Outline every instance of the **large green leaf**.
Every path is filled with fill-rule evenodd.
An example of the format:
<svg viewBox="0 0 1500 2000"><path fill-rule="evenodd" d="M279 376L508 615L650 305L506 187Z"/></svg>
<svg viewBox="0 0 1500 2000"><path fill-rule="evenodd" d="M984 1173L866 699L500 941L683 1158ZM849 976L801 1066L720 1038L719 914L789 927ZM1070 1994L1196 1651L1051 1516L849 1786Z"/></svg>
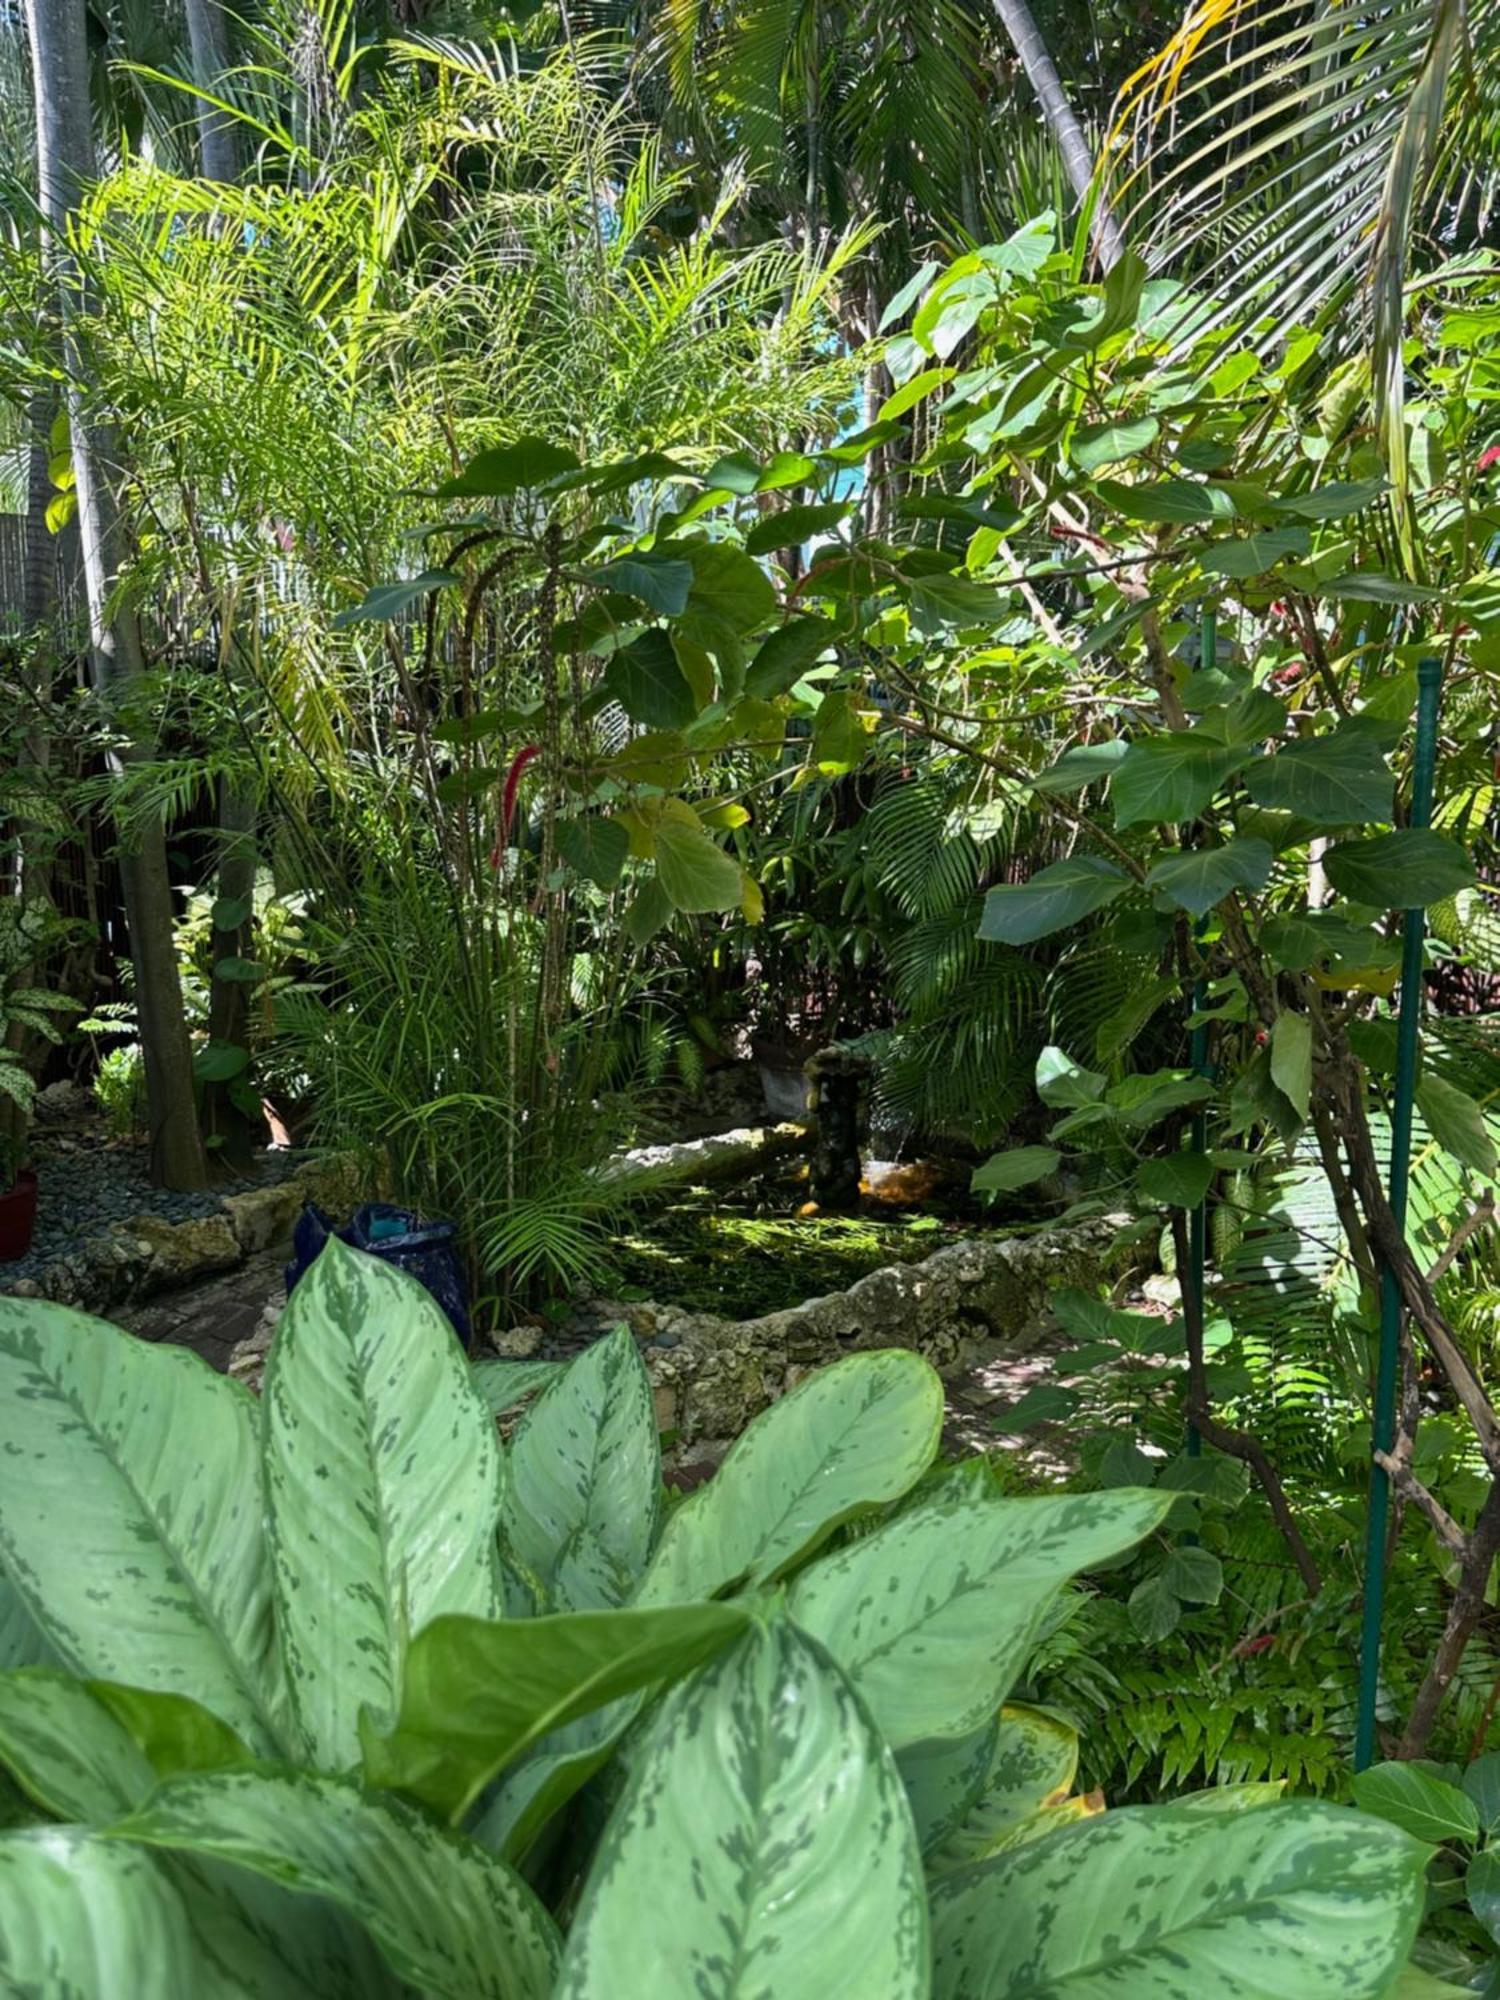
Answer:
<svg viewBox="0 0 1500 2000"><path fill-rule="evenodd" d="M395 1987L361 1929L332 1908L218 1864L162 1858L161 1866L178 1891L205 1963L192 1994L215 1992L211 1967L223 1977L226 1993L262 2000L373 2000ZM28 1794L57 1817L106 1828L144 1803L157 1782L160 1768L97 1696L64 1674L27 1672L0 1676L0 1759L17 1775ZM194 1707L180 1697L111 1688L111 1698L129 1697L128 1710L138 1717L144 1705Z"/></svg>
<svg viewBox="0 0 1500 2000"><path fill-rule="evenodd" d="M555 836L559 853L579 873L607 892L618 886L629 848L629 831L621 819L591 814L584 818L561 821L557 826Z"/></svg>
<svg viewBox="0 0 1500 2000"><path fill-rule="evenodd" d="M942 1382L926 1360L905 1350L889 1349L851 1357L812 1373L753 1422L731 1448L715 1477L699 1488L671 1515L639 1598L644 1603L681 1602L712 1596L743 1578L752 1583L771 1581L848 1519L900 1498L930 1465L938 1449L944 1406Z"/></svg>
<svg viewBox="0 0 1500 2000"><path fill-rule="evenodd" d="M996 1726L992 1721L967 1737L910 1745L897 1754L897 1763L906 1791L921 1850L926 1857L961 1827L983 1791L995 1754Z"/></svg>
<svg viewBox="0 0 1500 2000"><path fill-rule="evenodd" d="M1456 1159L1481 1174L1492 1177L1500 1170L1495 1144L1481 1105L1469 1094L1430 1071L1416 1085L1416 1105L1435 1142Z"/></svg>
<svg viewBox="0 0 1500 2000"><path fill-rule="evenodd" d="M1269 844L1258 839L1234 839L1222 846L1191 849L1159 859L1148 872L1146 886L1196 916L1204 916L1211 907L1236 889L1259 890L1268 881L1274 857Z"/></svg>
<svg viewBox="0 0 1500 2000"><path fill-rule="evenodd" d="M0 1671L47 1663L51 1655L45 1638L32 1617L22 1597L0 1568Z"/></svg>
<svg viewBox="0 0 1500 2000"><path fill-rule="evenodd" d="M263 1528L264 1504L252 1398L186 1350L144 1343L64 1307L0 1297L0 1550L8 1574L57 1657L78 1674L191 1695L233 1726L257 1752L278 1747L269 1694L272 1640L270 1577Z"/></svg>
<svg viewBox="0 0 1500 2000"><path fill-rule="evenodd" d="M394 1970L424 1993L445 2000L549 2000L559 1951L555 1929L538 1900L515 1873L485 1850L440 1830L399 1801L370 1798L348 1781L327 1777L246 1772L179 1778L159 1788L147 1805L116 1828L116 1837L173 1853L228 1862L307 1895L325 1898L365 1926Z"/></svg>
<svg viewBox="0 0 1500 2000"><path fill-rule="evenodd" d="M1080 471L1090 473L1105 465L1130 458L1146 450L1156 441L1160 427L1157 419L1149 415L1130 419L1120 418L1078 427L1072 433L1071 454Z"/></svg>
<svg viewBox="0 0 1500 2000"><path fill-rule="evenodd" d="M405 1792L458 1821L503 1765L571 1720L646 1685L687 1671L709 1658L742 1629L749 1613L730 1604L688 1604L655 1609L590 1612L504 1622L444 1617L415 1638L407 1658L399 1717L389 1733L365 1729L365 1773L371 1785Z"/></svg>
<svg viewBox="0 0 1500 2000"><path fill-rule="evenodd" d="M644 1571L656 1533L661 1489L660 1453L651 1385L628 1327L620 1326L587 1349L546 1390L517 1427L510 1451L511 1477L502 1512L502 1542L507 1554L538 1581L561 1609L588 1610L622 1602Z"/></svg>
<svg viewBox="0 0 1500 2000"><path fill-rule="evenodd" d="M1133 740L1113 773L1110 795L1117 825L1123 828L1142 822L1169 824L1192 820L1205 810L1230 777L1254 755L1251 745L1222 743L1202 730L1156 734Z"/></svg>
<svg viewBox="0 0 1500 2000"><path fill-rule="evenodd" d="M1292 743L1253 763L1244 780L1250 797L1262 807L1289 811L1315 825L1340 825L1389 820L1394 781L1377 744L1364 732L1336 731L1332 734Z"/></svg>
<svg viewBox="0 0 1500 2000"><path fill-rule="evenodd" d="M753 698L769 700L789 689L834 641L838 629L831 620L810 614L795 618L769 634L750 661L745 678L745 693Z"/></svg>
<svg viewBox="0 0 1500 2000"><path fill-rule="evenodd" d="M990 1747L983 1782L965 1813L928 1858L929 1874L942 1874L976 1863L1012 1843L1020 1829L1065 1797L1075 1781L1078 1759L1078 1736L1072 1727L1061 1719L1030 1707L1007 1706L989 1732Z"/></svg>
<svg viewBox="0 0 1500 2000"><path fill-rule="evenodd" d="M674 1691L664 1704L598 1851L568 1943L556 2000L619 2000L626 1991L660 2000L759 2000L924 2000L929 1990L927 1923L919 1851L899 1774L861 1704L820 1647L781 1622L753 1631L711 1668Z"/></svg>
<svg viewBox="0 0 1500 2000"><path fill-rule="evenodd" d="M1481 1823L1477 1804L1465 1791L1422 1768L1407 1762L1380 1763L1356 1774L1351 1784L1356 1803L1364 1810L1394 1824L1420 1840L1437 1846L1456 1841L1468 1845L1478 1841Z"/></svg>
<svg viewBox="0 0 1500 2000"><path fill-rule="evenodd" d="M693 579L692 566L680 558L653 551L636 551L584 571L585 581L604 589L632 596L655 612L670 616L680 614L686 606Z"/></svg>
<svg viewBox="0 0 1500 2000"><path fill-rule="evenodd" d="M980 939L1018 945L1034 942L1072 924L1115 900L1131 885L1124 871L1113 863L1097 857L1074 856L1041 869L1022 885L999 885L987 891L978 933Z"/></svg>
<svg viewBox="0 0 1500 2000"><path fill-rule="evenodd" d="M1323 863L1330 884L1350 901L1377 909L1408 909L1441 901L1475 882L1475 869L1467 853L1452 839L1426 829L1405 829L1368 840L1338 843L1327 850Z"/></svg>
<svg viewBox="0 0 1500 2000"><path fill-rule="evenodd" d="M1404 1963L1421 1914L1426 1851L1394 1829L1321 1803L1299 1803L1215 1817L1210 1830L1200 1813L1163 1806L1104 1814L946 1877L931 1892L935 1958L934 2000L1205 2000L1380 2000Z"/></svg>
<svg viewBox="0 0 1500 2000"><path fill-rule="evenodd" d="M149 1857L71 1826L12 1832L0 1838L0 1988L21 2000L180 2000L222 1992L202 1962L178 1893Z"/></svg>
<svg viewBox="0 0 1500 2000"><path fill-rule="evenodd" d="M1129 484L1104 478L1095 482L1095 491L1110 506L1130 520L1155 524L1204 523L1233 518L1237 510L1231 496L1222 488L1177 478Z"/></svg>
<svg viewBox="0 0 1500 2000"><path fill-rule="evenodd" d="M696 718L700 706L682 671L668 633L653 627L611 657L603 679L604 688L632 721L652 729L669 730L684 727Z"/></svg>
<svg viewBox="0 0 1500 2000"><path fill-rule="evenodd" d="M700 914L734 908L742 898L744 877L737 861L716 843L690 808L682 816L666 814L655 827L655 849L658 879L673 909Z"/></svg>
<svg viewBox="0 0 1500 2000"><path fill-rule="evenodd" d="M601 1768L643 1707L646 1695L639 1691L591 1712L551 1733L500 1775L468 1825L470 1836L517 1865L549 1819Z"/></svg>
<svg viewBox="0 0 1500 2000"><path fill-rule="evenodd" d="M580 460L570 448L533 436L479 452L465 464L461 472L436 488L438 497L507 497L523 490L538 488L564 474L580 470Z"/></svg>
<svg viewBox="0 0 1500 2000"><path fill-rule="evenodd" d="M266 1473L278 1621L294 1717L308 1758L329 1769L348 1769L358 1759L361 1708L383 1718L394 1710L401 1660L410 1635L441 1613L495 1614L499 1607L495 1535L503 1472L494 1426L444 1314L416 1280L332 1238L292 1294L271 1349L263 1393Z"/></svg>
<svg viewBox="0 0 1500 2000"><path fill-rule="evenodd" d="M976 1193L998 1193L1011 1191L1033 1184L1055 1171L1062 1157L1056 1148L1044 1146L1028 1146L997 1153L972 1171L971 1190Z"/></svg>
<svg viewBox="0 0 1500 2000"><path fill-rule="evenodd" d="M56 1818L92 1825L107 1825L139 1804L156 1784L156 1774L147 1757L118 1721L70 1674L35 1668L0 1675L0 1760L33 1799Z"/></svg>
<svg viewBox="0 0 1500 2000"><path fill-rule="evenodd" d="M1284 1008L1277 1016L1273 1026L1270 1047L1270 1071L1272 1080L1302 1120L1308 1118L1313 1077L1313 1035L1311 1019L1306 1015Z"/></svg>
<svg viewBox="0 0 1500 2000"><path fill-rule="evenodd" d="M471 1364L471 1379L493 1415L500 1416L514 1409L553 1382L567 1364L553 1360L518 1360L485 1358Z"/></svg>
<svg viewBox="0 0 1500 2000"><path fill-rule="evenodd" d="M877 1531L820 1560L796 1579L789 1598L793 1618L827 1646L867 1701L884 1735L894 1747L969 1734L996 1713L1034 1643L1038 1618L1070 1577L1128 1549L1160 1523L1172 1504L1172 1495L1122 1488L1102 1493L1021 1499L944 1498L909 1510Z"/></svg>

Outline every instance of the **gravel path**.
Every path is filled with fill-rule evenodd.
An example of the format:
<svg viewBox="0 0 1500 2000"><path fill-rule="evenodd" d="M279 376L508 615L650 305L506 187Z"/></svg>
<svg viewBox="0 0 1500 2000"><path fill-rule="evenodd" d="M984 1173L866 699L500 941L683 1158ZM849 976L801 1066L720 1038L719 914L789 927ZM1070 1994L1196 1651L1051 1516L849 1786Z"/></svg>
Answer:
<svg viewBox="0 0 1500 2000"><path fill-rule="evenodd" d="M97 1125L79 1122L64 1129L35 1129L31 1144L31 1163L37 1174L39 1193L37 1225L28 1256L0 1265L0 1290L37 1273L50 1259L68 1253L83 1239L103 1234L110 1224L144 1213L179 1222L216 1213L222 1196L287 1179L301 1162L301 1154L285 1149L262 1153L249 1177L227 1178L203 1193L180 1194L153 1187L148 1176L146 1149L139 1142L108 1139Z"/></svg>

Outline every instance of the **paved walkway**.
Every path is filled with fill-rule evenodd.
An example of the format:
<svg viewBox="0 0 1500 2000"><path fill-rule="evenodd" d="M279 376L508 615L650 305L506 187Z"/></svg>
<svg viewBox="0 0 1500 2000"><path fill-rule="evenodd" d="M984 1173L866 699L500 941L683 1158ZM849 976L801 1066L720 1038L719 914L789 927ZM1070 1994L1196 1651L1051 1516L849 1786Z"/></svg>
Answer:
<svg viewBox="0 0 1500 2000"><path fill-rule="evenodd" d="M107 1316L116 1324L148 1340L185 1345L203 1357L219 1372L226 1372L234 1346L253 1331L269 1298L280 1292L290 1245L279 1245L250 1257L234 1271L202 1284L159 1294L136 1306L115 1309Z"/></svg>

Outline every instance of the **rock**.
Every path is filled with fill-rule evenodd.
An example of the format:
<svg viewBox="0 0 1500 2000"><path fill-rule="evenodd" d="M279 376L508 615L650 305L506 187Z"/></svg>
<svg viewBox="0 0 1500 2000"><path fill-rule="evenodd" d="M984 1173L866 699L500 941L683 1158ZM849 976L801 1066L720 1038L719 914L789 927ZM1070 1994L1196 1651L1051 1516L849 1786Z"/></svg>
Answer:
<svg viewBox="0 0 1500 2000"><path fill-rule="evenodd" d="M541 1348L543 1336L541 1330L532 1326L517 1326L489 1337L489 1344L497 1355L510 1359L528 1359L536 1355Z"/></svg>
<svg viewBox="0 0 1500 2000"><path fill-rule="evenodd" d="M303 1192L296 1180L257 1188L224 1197L222 1205L243 1255L250 1255L267 1248L289 1236L304 1201Z"/></svg>
<svg viewBox="0 0 1500 2000"><path fill-rule="evenodd" d="M635 1148L615 1156L599 1169L599 1179L613 1185L668 1186L685 1182L698 1183L745 1176L778 1159L806 1149L811 1142L811 1127L796 1122L776 1125L740 1128L678 1143Z"/></svg>
<svg viewBox="0 0 1500 2000"><path fill-rule="evenodd" d="M88 1088L72 1080L64 1079L48 1084L37 1093L33 1115L38 1124L48 1125L70 1122L94 1116L97 1108L93 1094Z"/></svg>
<svg viewBox="0 0 1500 2000"><path fill-rule="evenodd" d="M652 1383L660 1428L672 1436L672 1452L721 1453L752 1419L808 1371L854 1352L893 1345L925 1354L940 1371L957 1369L987 1347L1024 1354L1051 1329L1050 1294L1064 1285L1092 1286L1127 1263L1130 1253L1116 1248L1118 1220L1103 1219L1022 1236L974 1238L948 1245L920 1264L891 1266L869 1274L847 1290L751 1321L735 1322L660 1305L652 1308L654 1335L641 1355Z"/></svg>
<svg viewBox="0 0 1500 2000"><path fill-rule="evenodd" d="M243 1383L257 1393L261 1390L266 1356L286 1301L284 1293L278 1290L269 1298L253 1331L232 1350L227 1370L231 1378Z"/></svg>
<svg viewBox="0 0 1500 2000"><path fill-rule="evenodd" d="M171 1288L234 1269L242 1260L242 1250L228 1216L221 1213L174 1224L155 1216L139 1215L114 1226L112 1233L123 1243L129 1241L144 1248L143 1266L131 1290L136 1297Z"/></svg>

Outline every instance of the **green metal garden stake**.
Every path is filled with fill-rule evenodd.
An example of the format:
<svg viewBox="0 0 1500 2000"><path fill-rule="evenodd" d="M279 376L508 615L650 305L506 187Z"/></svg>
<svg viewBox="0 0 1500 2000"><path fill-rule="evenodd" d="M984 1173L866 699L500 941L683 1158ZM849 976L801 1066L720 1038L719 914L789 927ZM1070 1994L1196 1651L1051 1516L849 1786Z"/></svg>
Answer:
<svg viewBox="0 0 1500 2000"><path fill-rule="evenodd" d="M1395 1440L1402 1306L1394 1273L1386 1267L1381 1271L1381 1316L1373 1418L1358 1701L1353 1766L1362 1771L1374 1757L1391 1482L1373 1453L1391 1451ZM1397 1228L1405 1230L1413 1111L1420 1025L1425 927L1424 910L1418 907L1405 912L1389 1178L1389 1202ZM1414 829L1429 826L1432 811L1442 664L1430 657L1419 664L1417 719L1410 824Z"/></svg>

